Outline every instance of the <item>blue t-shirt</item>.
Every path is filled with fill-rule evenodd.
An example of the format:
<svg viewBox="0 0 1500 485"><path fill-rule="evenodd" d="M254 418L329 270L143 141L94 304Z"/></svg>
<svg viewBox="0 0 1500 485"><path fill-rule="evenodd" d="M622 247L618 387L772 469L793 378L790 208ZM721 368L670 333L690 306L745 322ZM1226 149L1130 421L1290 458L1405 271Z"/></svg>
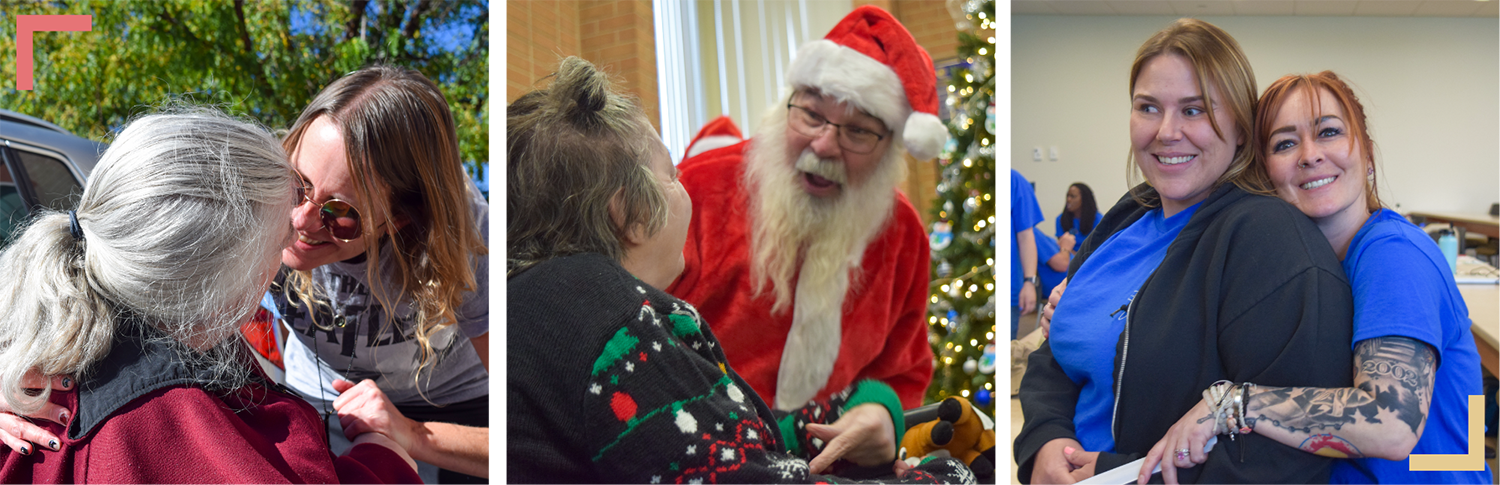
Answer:
<svg viewBox="0 0 1500 485"><path fill-rule="evenodd" d="M1055 237L1060 239L1064 233L1070 232L1074 235L1075 241L1073 251L1076 252L1081 248L1081 244L1088 237L1082 231L1080 219L1076 218L1072 221L1071 227L1065 230L1062 224L1062 215L1060 214L1055 220ZM1102 219L1102 213L1095 212L1094 217L1094 224L1091 228L1096 227Z"/></svg>
<svg viewBox="0 0 1500 485"><path fill-rule="evenodd" d="M1058 243L1038 228L1033 228L1037 248L1038 274L1041 285L1038 289L1038 299L1045 302L1053 288L1059 284L1066 276L1066 271L1055 271L1046 262L1061 251Z"/></svg>
<svg viewBox="0 0 1500 485"><path fill-rule="evenodd" d="M1030 183L1018 171L1011 169L1011 229L1010 233L1011 243L1011 307L1019 306L1019 293L1024 278L1019 251L1015 235L1042 222L1044 218ZM1043 301L1044 294L1038 292L1038 301Z"/></svg>
<svg viewBox="0 0 1500 485"><path fill-rule="evenodd" d="M1370 217L1355 236L1342 265L1351 283L1355 303L1354 342L1385 336L1404 336L1427 343L1438 353L1438 365L1431 404L1424 430L1411 454L1467 454L1468 395L1483 395L1481 368L1466 307L1444 257L1428 235L1393 211L1382 209ZM1485 471L1410 471L1409 460L1396 461L1374 458L1336 461L1331 479L1332 483L1371 483L1360 467L1369 470L1380 483L1492 483L1492 476L1487 464Z"/></svg>
<svg viewBox="0 0 1500 485"><path fill-rule="evenodd" d="M1114 363L1117 342L1126 322L1127 312L1123 309L1162 261L1169 246L1199 207L1200 202L1169 218L1165 218L1161 208L1154 209L1126 228L1110 236L1079 268L1055 311L1049 337L1054 357L1065 372L1081 389L1075 411L1075 434L1085 450L1113 452L1115 443L1112 436Z"/></svg>

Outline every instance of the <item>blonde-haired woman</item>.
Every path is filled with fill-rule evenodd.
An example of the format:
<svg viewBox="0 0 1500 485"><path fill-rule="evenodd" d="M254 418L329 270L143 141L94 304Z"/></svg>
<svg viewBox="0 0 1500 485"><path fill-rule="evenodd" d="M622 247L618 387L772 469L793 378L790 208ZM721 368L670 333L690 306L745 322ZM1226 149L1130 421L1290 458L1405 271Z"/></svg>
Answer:
<svg viewBox="0 0 1500 485"><path fill-rule="evenodd" d="M294 178L283 151L266 130L206 110L147 116L130 123L101 158L74 212L40 214L0 256L0 341L0 394L9 408L33 414L47 410L44 432L52 437L34 440L48 449L45 456L29 442L8 442L0 478L7 482L251 483L416 480L414 462L389 438L378 433L360 433L345 456L334 458L323 441L324 427L313 410L298 397L286 393L260 373L235 331L250 317L280 266L280 250L294 237L286 215L296 199ZM58 380L60 389L27 390L28 374L76 376Z"/></svg>
<svg viewBox="0 0 1500 485"><path fill-rule="evenodd" d="M486 244L488 205L468 179L459 158L457 134L448 104L436 85L415 70L372 65L338 79L319 93L295 122L283 144L307 194L291 212L296 238L282 254L282 264L291 269L278 279L281 290L272 292L281 316L291 330L284 349L288 385L327 413L336 410L340 420L330 422L330 436L339 450L341 438L372 429L391 436L421 462L424 480L443 482L481 481L488 476L488 301Z"/></svg>

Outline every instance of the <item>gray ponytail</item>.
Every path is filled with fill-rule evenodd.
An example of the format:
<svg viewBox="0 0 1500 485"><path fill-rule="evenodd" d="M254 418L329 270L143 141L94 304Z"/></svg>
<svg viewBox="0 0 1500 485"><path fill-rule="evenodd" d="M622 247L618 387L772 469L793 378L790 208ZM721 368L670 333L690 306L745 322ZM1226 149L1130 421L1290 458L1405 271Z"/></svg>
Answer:
<svg viewBox="0 0 1500 485"><path fill-rule="evenodd" d="M184 349L179 356L212 369L215 381L202 383L205 387L226 388L241 386L250 374L239 358L237 339L228 339L253 312L273 273L275 261L290 234L289 212L293 202L291 170L279 143L265 129L200 107L138 118L122 131L91 174L76 212L84 238L74 239L67 212L42 212L0 256L0 295L0 394L13 409L31 413L49 396L26 396L20 379L32 367L47 375L80 375L107 354L114 334L133 330L122 324L129 318L150 325L179 342L200 347L201 353Z"/></svg>

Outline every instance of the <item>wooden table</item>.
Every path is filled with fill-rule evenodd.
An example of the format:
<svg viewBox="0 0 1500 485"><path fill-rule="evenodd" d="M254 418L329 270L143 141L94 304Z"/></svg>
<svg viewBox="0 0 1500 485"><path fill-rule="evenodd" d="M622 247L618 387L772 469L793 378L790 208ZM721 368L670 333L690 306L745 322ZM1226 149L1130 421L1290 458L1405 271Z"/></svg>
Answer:
<svg viewBox="0 0 1500 485"><path fill-rule="evenodd" d="M1481 360L1481 365L1493 375L1500 376L1500 350L1500 341L1497 341L1497 334L1500 329L1500 285L1476 285L1464 284L1458 286L1467 306L1472 323L1471 327Z"/></svg>
<svg viewBox="0 0 1500 485"><path fill-rule="evenodd" d="M1426 212L1422 211L1413 211L1406 216L1410 218L1419 216L1426 218L1427 222L1448 223L1463 228L1469 232L1485 235L1492 238L1500 238L1500 216L1491 216L1487 214L1479 213Z"/></svg>
<svg viewBox="0 0 1500 485"><path fill-rule="evenodd" d="M1500 376L1500 352L1498 352L1497 332L1500 328L1500 285L1486 284L1460 284L1458 287L1468 309L1471 322L1471 328L1479 355L1481 366L1491 375ZM1493 472L1492 478L1500 483L1500 469L1492 459L1486 459Z"/></svg>

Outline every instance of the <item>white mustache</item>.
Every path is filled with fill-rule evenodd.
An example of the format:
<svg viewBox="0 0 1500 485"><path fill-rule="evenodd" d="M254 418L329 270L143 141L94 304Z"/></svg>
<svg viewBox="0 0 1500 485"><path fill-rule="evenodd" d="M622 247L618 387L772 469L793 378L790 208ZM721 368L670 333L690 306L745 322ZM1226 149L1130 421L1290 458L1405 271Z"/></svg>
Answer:
<svg viewBox="0 0 1500 485"><path fill-rule="evenodd" d="M803 151L797 160L795 166L797 170L818 176L841 185L847 185L847 173L844 164L830 160L819 158L810 148Z"/></svg>

